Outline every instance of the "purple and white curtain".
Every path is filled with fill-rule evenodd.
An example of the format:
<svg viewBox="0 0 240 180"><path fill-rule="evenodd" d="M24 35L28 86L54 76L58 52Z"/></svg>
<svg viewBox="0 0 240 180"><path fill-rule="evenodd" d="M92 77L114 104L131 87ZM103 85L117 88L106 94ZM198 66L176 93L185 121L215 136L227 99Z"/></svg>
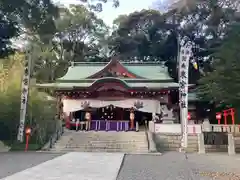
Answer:
<svg viewBox="0 0 240 180"><path fill-rule="evenodd" d="M145 100L139 99L130 99L114 101L107 101L91 99L80 99L76 100L70 99L64 99L62 100L63 104L63 110L66 114L70 114L68 113L82 110L88 107L94 108L98 108L105 107L111 105L122 108L134 108L138 110L143 112L154 113L160 114L161 112L160 101L156 100L151 100L143 99Z"/></svg>

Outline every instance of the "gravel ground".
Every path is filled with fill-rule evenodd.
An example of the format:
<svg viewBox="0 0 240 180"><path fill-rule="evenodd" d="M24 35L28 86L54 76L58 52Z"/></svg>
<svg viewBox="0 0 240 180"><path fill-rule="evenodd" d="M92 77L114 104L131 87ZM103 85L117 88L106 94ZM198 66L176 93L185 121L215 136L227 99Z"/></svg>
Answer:
<svg viewBox="0 0 240 180"><path fill-rule="evenodd" d="M120 172L117 180L209 180L213 179L224 180L240 180L240 176L235 176L237 175L232 172L240 174L240 167L239 169L240 162L240 156L236 156L230 157L226 155L220 154L222 155L213 154L207 155L189 154L188 153L186 157L183 153L171 152L161 155L163 156L145 155L126 155Z"/></svg>
<svg viewBox="0 0 240 180"><path fill-rule="evenodd" d="M41 163L52 159L61 155L63 154L59 154L48 153L28 152L27 153L21 152L16 152L18 153L13 152L10 152L6 153L0 153L0 179L15 173L26 169L37 165Z"/></svg>

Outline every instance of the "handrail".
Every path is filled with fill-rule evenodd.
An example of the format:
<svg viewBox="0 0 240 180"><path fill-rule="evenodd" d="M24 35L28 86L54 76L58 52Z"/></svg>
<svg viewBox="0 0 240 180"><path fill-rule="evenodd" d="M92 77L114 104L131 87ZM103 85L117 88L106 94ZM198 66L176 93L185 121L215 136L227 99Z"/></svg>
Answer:
<svg viewBox="0 0 240 180"><path fill-rule="evenodd" d="M60 120L56 120L60 122L58 124L57 122L57 127L55 133L52 135L51 136L49 140L44 146L42 149L43 150L48 151L46 150L50 150L59 138L63 135L64 131L64 126L63 128L62 123Z"/></svg>

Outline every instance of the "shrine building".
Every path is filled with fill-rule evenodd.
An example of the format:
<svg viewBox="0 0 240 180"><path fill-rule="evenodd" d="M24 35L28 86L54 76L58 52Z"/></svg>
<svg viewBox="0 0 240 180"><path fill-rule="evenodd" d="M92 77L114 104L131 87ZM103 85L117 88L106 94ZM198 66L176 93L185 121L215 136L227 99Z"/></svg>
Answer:
<svg viewBox="0 0 240 180"><path fill-rule="evenodd" d="M158 116L173 123L179 123L178 88L178 84L169 76L167 67L158 62L121 62L116 59L112 59L109 63L97 62L75 62L69 67L67 73L62 77L57 79L55 83L41 84L37 84L37 88L48 89L53 89L58 100L60 109L61 116L64 120L67 128L74 128L80 124L88 123L88 130L112 130L121 131L136 130L140 126ZM190 92L189 97L189 109L194 111L195 107L190 105L195 103L196 98Z"/></svg>

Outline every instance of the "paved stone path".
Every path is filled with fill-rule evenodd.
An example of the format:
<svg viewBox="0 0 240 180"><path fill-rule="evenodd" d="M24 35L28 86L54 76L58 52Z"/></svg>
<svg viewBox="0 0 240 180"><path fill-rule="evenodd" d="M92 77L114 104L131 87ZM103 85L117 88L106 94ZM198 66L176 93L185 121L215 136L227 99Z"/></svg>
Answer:
<svg viewBox="0 0 240 180"><path fill-rule="evenodd" d="M54 158L59 156L63 154L44 153L28 152L27 153L21 152L9 152L7 153L0 153L0 179L4 177L5 177L32 167L44 162L48 160L54 159Z"/></svg>
<svg viewBox="0 0 240 180"><path fill-rule="evenodd" d="M92 180L160 180L210 180L214 179L219 180L240 180L240 176L236 176L236 174L240 174L240 155L232 156L228 156L225 154L209 154L205 155L189 154L186 156L182 153L173 152L165 153L161 156L157 155L126 155L118 153L80 153L76 152L65 154L41 153L0 153L0 180L44 180L59 180L71 179ZM121 167L120 173L118 172Z"/></svg>
<svg viewBox="0 0 240 180"><path fill-rule="evenodd" d="M65 180L69 179L92 180L115 180L120 169L124 154L116 153L89 153L73 152L55 158L55 159L47 161L39 165L25 170L4 178L1 180L51 180Z"/></svg>
<svg viewBox="0 0 240 180"><path fill-rule="evenodd" d="M221 154L209 154L207 155L189 154L188 153L186 157L183 153L173 152L169 152L161 156L147 155L126 155L124 161L122 168L120 172L117 180L166 180L210 180L219 173L223 173L219 175L222 176L224 172L226 175L223 180L240 180L240 176L233 178L225 173L240 173L240 167L239 169L240 161L240 156L235 156L231 157L226 155ZM214 179L220 180L219 176Z"/></svg>

